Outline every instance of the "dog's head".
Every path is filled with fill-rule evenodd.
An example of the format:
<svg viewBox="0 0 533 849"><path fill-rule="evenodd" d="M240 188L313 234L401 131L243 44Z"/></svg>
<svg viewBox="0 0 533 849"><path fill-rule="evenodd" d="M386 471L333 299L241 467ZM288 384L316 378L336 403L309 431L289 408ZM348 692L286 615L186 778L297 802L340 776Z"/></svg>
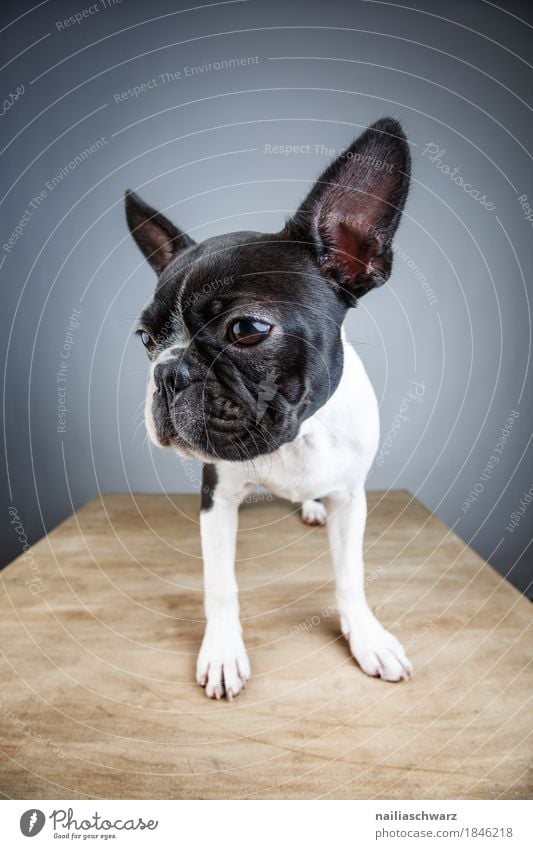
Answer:
<svg viewBox="0 0 533 849"><path fill-rule="evenodd" d="M208 459L243 460L267 453L294 439L303 421L324 405L338 385L342 370L341 326L346 312L363 295L386 281L393 265L391 245L407 195L410 170L409 148L399 123L391 119L382 119L370 127L326 169L294 216L279 233L235 232L196 243L132 192L126 194L127 222L135 241L159 277L154 297L140 316L138 332L152 362L146 404L146 422L151 439L160 446L174 446L182 454Z"/></svg>

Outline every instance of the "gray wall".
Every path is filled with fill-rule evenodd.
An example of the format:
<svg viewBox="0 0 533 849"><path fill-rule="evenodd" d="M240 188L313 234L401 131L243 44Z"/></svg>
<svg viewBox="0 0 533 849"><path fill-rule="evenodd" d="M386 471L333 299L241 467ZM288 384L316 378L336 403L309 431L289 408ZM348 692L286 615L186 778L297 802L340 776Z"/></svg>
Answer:
<svg viewBox="0 0 533 849"><path fill-rule="evenodd" d="M523 498L532 485L529 273L533 224L518 198L526 194L533 207L527 99L531 89L529 51L531 9L527 3L505 3L505 11L484 2L418 2L416 11L391 3L332 0L328 2L234 2L181 12L193 3L113 1L68 26L57 24L92 4L50 0L9 25L30 6L4 2L2 96L25 90L2 117L2 246L25 214L27 219L8 250L2 247L2 348L7 364L4 384L6 477L2 483L3 561L21 552L7 509L14 505L31 542L98 491L192 491L198 478L175 457L147 446L141 415L147 361L133 333L136 316L150 296L154 278L126 232L122 208L123 188L132 186L199 239L234 228L277 230L328 160L327 149L340 150L368 123L387 113L401 118L408 132L414 157L413 189L397 239L397 258L391 283L367 297L349 317L348 330L369 371L379 396L383 429L382 452L369 480L371 488L406 487L524 591L531 577L530 531L533 509ZM185 68L247 57L250 62L190 75ZM68 359L61 355L72 311L79 310L79 327L72 329ZM58 432L58 387L66 392L65 432ZM275 154L267 145L309 145L306 153ZM156 78L158 85L120 101L118 94ZM100 138L100 143L71 168L68 163Z"/></svg>

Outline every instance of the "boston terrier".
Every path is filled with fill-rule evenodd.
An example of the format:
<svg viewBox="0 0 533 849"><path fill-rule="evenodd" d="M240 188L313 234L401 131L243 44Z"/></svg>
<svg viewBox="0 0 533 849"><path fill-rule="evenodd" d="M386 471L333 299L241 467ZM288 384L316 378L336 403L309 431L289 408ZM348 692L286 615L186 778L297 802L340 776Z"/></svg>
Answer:
<svg viewBox="0 0 533 849"><path fill-rule="evenodd" d="M398 640L380 624L365 600L363 542L366 518L365 482L379 443L378 402L359 356L346 340L342 324L349 308L389 278L392 264L392 241L406 200L410 177L410 150L399 122L384 117L365 130L322 174L296 212L277 233L233 232L197 243L131 191L126 192L126 218L134 240L158 276L155 295L140 317L137 331L151 361L145 408L146 427L152 442L204 462L200 524L204 571L206 628L197 663L197 680L209 698L235 698L251 674L242 635L234 565L239 503L259 485L278 496L301 503L303 520L313 525L327 521L341 629L358 664L366 674L394 682L408 679L413 668Z"/></svg>

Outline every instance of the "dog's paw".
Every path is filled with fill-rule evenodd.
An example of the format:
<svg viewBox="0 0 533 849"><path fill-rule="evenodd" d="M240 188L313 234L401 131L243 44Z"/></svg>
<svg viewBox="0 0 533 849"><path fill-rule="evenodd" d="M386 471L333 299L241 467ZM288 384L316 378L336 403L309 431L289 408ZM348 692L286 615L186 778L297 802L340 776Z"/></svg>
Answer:
<svg viewBox="0 0 533 849"><path fill-rule="evenodd" d="M402 646L395 636L384 629L378 621L372 616L367 622L353 622L350 626L345 617L341 617L341 625L343 632L349 643L352 654L363 671L370 676L379 677L384 680L394 682L406 680L411 676L413 668Z"/></svg>
<svg viewBox="0 0 533 849"><path fill-rule="evenodd" d="M312 500L308 500L302 503L301 516L303 523L312 526L322 526L326 524L327 514L326 508L320 501Z"/></svg>
<svg viewBox="0 0 533 849"><path fill-rule="evenodd" d="M250 675L250 666L240 630L240 624L231 625L207 624L197 663L197 682L205 688L206 695L210 698L220 699L224 696L231 701L241 691Z"/></svg>

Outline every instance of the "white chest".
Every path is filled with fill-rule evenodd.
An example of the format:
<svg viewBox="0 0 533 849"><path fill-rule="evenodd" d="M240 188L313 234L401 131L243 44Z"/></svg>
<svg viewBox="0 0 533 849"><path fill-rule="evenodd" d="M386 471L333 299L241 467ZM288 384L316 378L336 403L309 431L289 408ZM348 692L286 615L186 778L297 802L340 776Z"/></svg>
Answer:
<svg viewBox="0 0 533 849"><path fill-rule="evenodd" d="M276 495L295 502L321 497L332 491L343 488L350 475L346 473L350 465L354 466L356 460L349 435L337 429L332 429L314 417L305 423L297 439L262 460L257 469L261 484Z"/></svg>

